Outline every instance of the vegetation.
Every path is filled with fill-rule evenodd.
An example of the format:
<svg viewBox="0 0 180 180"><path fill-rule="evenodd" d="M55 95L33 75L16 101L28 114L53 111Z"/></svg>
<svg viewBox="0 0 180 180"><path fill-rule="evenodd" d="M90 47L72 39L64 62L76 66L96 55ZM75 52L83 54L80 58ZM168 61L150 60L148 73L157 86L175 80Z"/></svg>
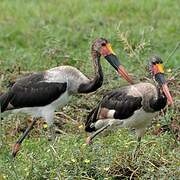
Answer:
<svg viewBox="0 0 180 180"><path fill-rule="evenodd" d="M179 22L180 16L180 0L153 0L149 1L141 0L137 1L131 0L124 1L116 0L110 1L90 0L53 0L49 1L39 0L15 0L11 1L1 0L0 7L0 93L8 88L9 83L25 73L44 70L55 66L68 64L77 67L85 74L92 78L93 72L91 63L90 47L93 40L98 37L104 37L110 40L114 50L124 65L133 76L136 82L147 80L148 74L145 70L148 58L153 54L157 54L161 56L165 63L167 78L175 102L173 108L167 108L157 116L148 132L143 139L141 149L137 158L132 160L132 153L136 144L136 140L134 134L125 129L121 129L103 134L96 138L92 146L84 145L87 135L84 131L84 122L88 113L97 103L106 91L122 86L126 83L119 78L105 60L101 59L105 77L104 85L95 93L73 97L68 106L64 107L62 113L56 113L56 124L65 134L57 134L56 140L49 142L47 138L47 126L40 120L29 137L24 142L17 158L13 160L11 154L11 147L30 121L28 115L2 114L1 126L0 159L0 179L106 179L179 179L180 156L179 145L180 134L179 93L180 66L179 39L180 26Z"/></svg>

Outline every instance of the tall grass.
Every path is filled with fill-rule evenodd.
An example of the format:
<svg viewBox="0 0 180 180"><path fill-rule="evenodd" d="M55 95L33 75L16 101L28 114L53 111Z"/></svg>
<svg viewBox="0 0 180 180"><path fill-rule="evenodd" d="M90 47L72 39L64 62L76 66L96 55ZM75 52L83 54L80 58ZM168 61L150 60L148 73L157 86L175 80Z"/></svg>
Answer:
<svg viewBox="0 0 180 180"><path fill-rule="evenodd" d="M44 129L42 123L31 132L31 136L24 143L20 152L15 160L12 160L11 153L11 146L20 134L20 130L27 126L27 116L10 114L4 115L1 124L0 165L0 179L114 179L151 179L178 179L179 163L179 144L176 139L176 135L172 131L167 129L157 135L156 131L160 127L168 126L170 128L172 119L179 123L179 116L178 109L179 95L178 91L179 85L179 65L180 67L179 38L180 26L179 22L180 16L179 10L180 2L176 0L155 0L149 1L141 0L137 1L133 0L122 1L122 0L105 1L95 0L53 0L49 1L41 0L38 1L34 0L0 0L0 92L6 90L10 80L13 81L22 74L37 71L41 71L55 66L68 64L76 67L89 76L93 76L91 61L90 47L93 40L98 37L105 37L110 41L114 50L120 59L122 63L134 76L137 82L143 77L148 75L145 70L148 59L152 54L157 54L162 57L165 63L167 78L173 80L170 84L171 90L174 96L175 104L174 110L168 108L166 112L165 116L158 116L153 126L148 132L143 140L140 155L135 161L131 160L131 155L136 143L134 135L126 130L120 130L99 136L95 141L93 145L89 147L83 144L86 136L88 135L84 133L83 123L89 110L96 105L97 101L101 98L104 92L125 84L115 73L105 60L101 60L105 76L104 86L95 93L88 95L74 97L69 105L63 109L63 112L78 122L76 126L70 121L60 126L68 134L64 135L59 135L55 141L49 143L46 137L46 129ZM63 121L68 118L60 117Z"/></svg>

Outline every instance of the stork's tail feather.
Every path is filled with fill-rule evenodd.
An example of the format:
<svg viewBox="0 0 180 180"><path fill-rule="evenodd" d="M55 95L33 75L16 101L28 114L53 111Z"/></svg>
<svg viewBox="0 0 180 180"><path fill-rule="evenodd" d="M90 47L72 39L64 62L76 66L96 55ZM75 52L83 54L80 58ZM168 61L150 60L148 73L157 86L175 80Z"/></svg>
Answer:
<svg viewBox="0 0 180 180"><path fill-rule="evenodd" d="M1 112L4 112L6 109L12 97L12 94L9 92L5 93L1 93L0 98L0 104Z"/></svg>
<svg viewBox="0 0 180 180"><path fill-rule="evenodd" d="M90 132L92 132L96 130L94 126L90 126L92 125L92 123L96 122L99 110L100 104L90 112L87 118L87 120L85 124L85 131Z"/></svg>

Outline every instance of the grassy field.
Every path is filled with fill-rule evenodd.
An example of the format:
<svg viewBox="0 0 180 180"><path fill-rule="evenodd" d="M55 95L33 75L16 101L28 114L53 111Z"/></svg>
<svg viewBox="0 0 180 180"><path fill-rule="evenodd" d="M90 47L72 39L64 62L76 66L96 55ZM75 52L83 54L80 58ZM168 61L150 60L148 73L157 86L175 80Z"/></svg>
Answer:
<svg viewBox="0 0 180 180"><path fill-rule="evenodd" d="M168 108L158 116L143 139L139 156L133 160L131 155L136 144L136 140L134 134L125 129L105 133L96 138L92 146L84 145L87 135L84 131L84 122L88 113L97 103L106 91L122 86L126 83L119 78L105 60L101 59L105 78L104 85L95 93L73 97L69 105L63 108L63 114L56 114L57 124L66 134L57 134L56 140L48 142L47 137L47 127L40 121L25 141L16 159L12 160L11 149L13 144L28 124L30 118L25 115L4 114L1 121L0 164L0 180L9 179L85 179L180 179L180 150L179 146L180 134L179 94L180 86L180 53L179 49L180 39L180 0L153 0L149 1L143 0L136 1L132 0L116 0L110 1L90 0L38 0L0 0L0 93L8 88L9 83L25 73L44 70L55 66L68 64L76 67L89 77L93 77L93 71L91 63L90 48L92 41L98 37L104 37L110 40L113 48L125 67L132 73L136 82L143 80L148 74L145 69L149 57L154 54L159 55L164 61L166 69L166 78L171 80L169 84L175 102L173 108Z"/></svg>

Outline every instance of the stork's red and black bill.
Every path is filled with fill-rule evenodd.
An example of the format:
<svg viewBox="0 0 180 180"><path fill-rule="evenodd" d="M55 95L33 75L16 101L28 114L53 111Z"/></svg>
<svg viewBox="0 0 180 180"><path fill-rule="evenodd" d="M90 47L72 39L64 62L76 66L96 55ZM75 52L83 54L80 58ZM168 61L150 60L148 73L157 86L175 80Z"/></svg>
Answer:
<svg viewBox="0 0 180 180"><path fill-rule="evenodd" d="M121 64L115 53L114 53L110 44L109 43L107 44L101 48L101 55L103 55L106 60L114 67L120 76L121 76L131 84L133 84L132 78L130 77L125 69Z"/></svg>
<svg viewBox="0 0 180 180"><path fill-rule="evenodd" d="M169 106L170 105L174 104L173 103L173 100L171 95L169 91L169 88L168 87L163 73L157 73L155 76L156 81L157 81L162 88L162 89L164 93L167 98Z"/></svg>

